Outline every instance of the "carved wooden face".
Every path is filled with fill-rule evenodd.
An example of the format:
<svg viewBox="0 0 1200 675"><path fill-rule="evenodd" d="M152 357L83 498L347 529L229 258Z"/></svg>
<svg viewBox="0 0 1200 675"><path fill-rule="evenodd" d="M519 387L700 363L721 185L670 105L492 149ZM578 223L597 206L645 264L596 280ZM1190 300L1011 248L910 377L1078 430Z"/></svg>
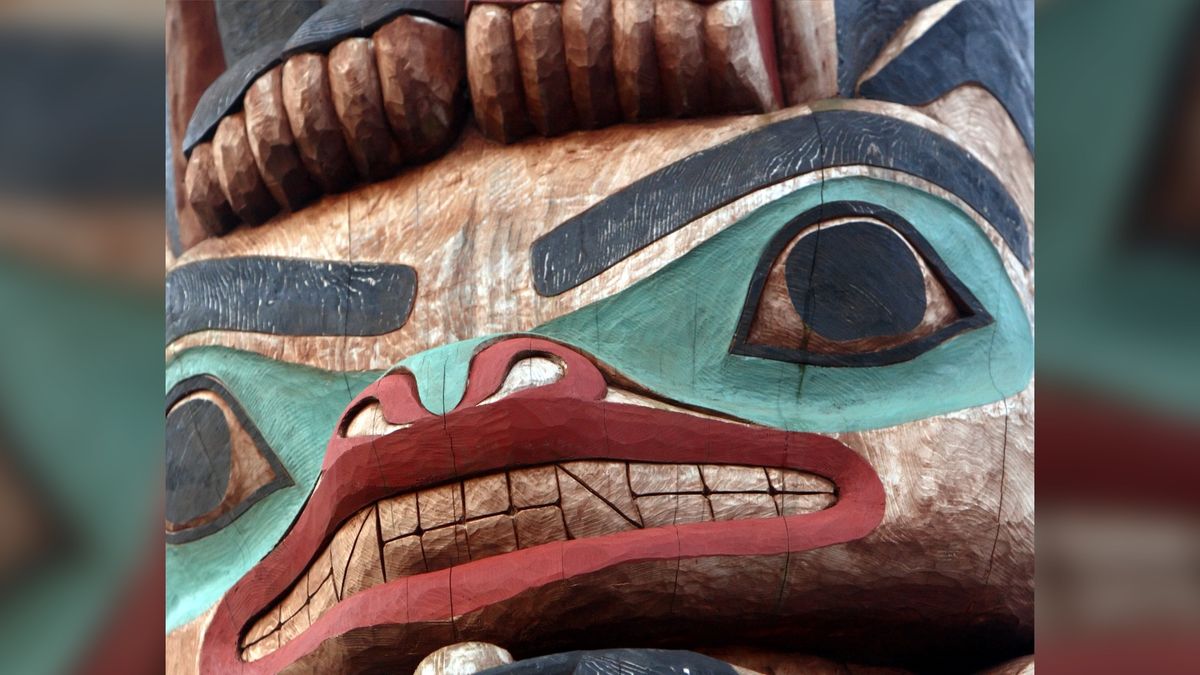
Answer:
<svg viewBox="0 0 1200 675"><path fill-rule="evenodd" d="M453 641L487 640L524 656L588 647L758 645L911 665L952 643L946 662L983 663L1028 651L1032 638L1032 142L1027 17L1003 3L899 3L890 15L867 2L572 2L471 6L466 18L427 7L333 22L333 5L302 26L286 50L276 45L214 85L192 120L185 192L209 237L168 255L167 444L168 627L175 656L217 671L405 667ZM961 37L982 25L1004 26L967 51Z"/></svg>

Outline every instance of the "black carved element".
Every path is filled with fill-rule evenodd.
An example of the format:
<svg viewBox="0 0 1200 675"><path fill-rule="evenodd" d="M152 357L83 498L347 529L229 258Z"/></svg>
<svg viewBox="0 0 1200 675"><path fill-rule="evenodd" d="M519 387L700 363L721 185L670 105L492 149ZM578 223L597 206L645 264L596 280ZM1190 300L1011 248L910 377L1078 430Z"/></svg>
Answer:
<svg viewBox="0 0 1200 675"><path fill-rule="evenodd" d="M863 202L844 201L825 204L806 211L787 223L774 237L763 252L749 287L730 351L735 354L819 366L850 366L859 367L882 366L910 360L961 333L991 324L994 319L965 285L954 275L924 238L900 215L879 206ZM921 257L930 271L942 285L960 315L958 319L932 333L903 344L869 353L819 353L771 345L754 344L748 341L768 276L779 255L798 234L811 226L834 219L855 216L869 217L885 223L903 237ZM821 234L818 257L823 258L832 253L824 248L826 235L850 225L831 228ZM835 330L842 328L830 317L829 321ZM906 247L902 254L911 260L912 256ZM856 272L846 271L847 277L854 276ZM843 253L853 247L842 246ZM799 312L804 318L806 309Z"/></svg>
<svg viewBox="0 0 1200 675"><path fill-rule="evenodd" d="M166 396L166 492L165 517L171 523L182 524L210 514L203 522L187 529L166 532L167 543L176 544L197 540L221 530L260 500L277 490L294 484L291 476L239 403L217 379L207 375L198 375L176 384ZM211 392L225 403L262 458L271 468L274 478L253 490L246 498L222 512L214 513L226 495L234 464L232 434L223 411L213 401L201 399L178 402L197 391Z"/></svg>
<svg viewBox="0 0 1200 675"><path fill-rule="evenodd" d="M997 177L980 162L947 138L905 121L865 112L838 110L821 112L784 120L687 157L641 179L568 220L534 242L531 253L535 288L541 296L554 296L582 284L633 253L701 216L756 190L821 168L856 165L876 166L919 176L953 193L988 220L1021 262L1029 265L1028 228L1016 204Z"/></svg>
<svg viewBox="0 0 1200 675"><path fill-rule="evenodd" d="M280 335L379 335L403 327L411 311L416 291L416 272L410 266L367 263L345 263L255 256L206 260L177 267L168 274L166 281L166 330L168 343L187 333L211 329L259 332Z"/></svg>
<svg viewBox="0 0 1200 675"><path fill-rule="evenodd" d="M937 0L836 0L835 13L837 26L838 78L839 95L843 97L853 97L858 79L876 59L891 37L916 13L933 4Z"/></svg>
<svg viewBox="0 0 1200 675"><path fill-rule="evenodd" d="M897 235L878 225L867 222L854 222L816 231L799 240L789 254L785 264L785 276L789 295L796 310L806 325L823 337L837 341L845 341L871 337L902 335L918 326L924 315L927 299L921 270L911 251Z"/></svg>
<svg viewBox="0 0 1200 675"><path fill-rule="evenodd" d="M866 98L916 105L926 104L965 84L978 83L995 96L1002 104L1019 129L1030 151L1034 151L1034 69L1032 57L1033 4L1025 0L972 0L957 5L873 77L863 82L859 93Z"/></svg>
<svg viewBox="0 0 1200 675"><path fill-rule="evenodd" d="M198 101L190 119L182 143L183 153L188 156L196 145L212 138L221 119L241 107L243 95L256 78L280 62L283 40L278 40L264 45L227 68L205 91Z"/></svg>

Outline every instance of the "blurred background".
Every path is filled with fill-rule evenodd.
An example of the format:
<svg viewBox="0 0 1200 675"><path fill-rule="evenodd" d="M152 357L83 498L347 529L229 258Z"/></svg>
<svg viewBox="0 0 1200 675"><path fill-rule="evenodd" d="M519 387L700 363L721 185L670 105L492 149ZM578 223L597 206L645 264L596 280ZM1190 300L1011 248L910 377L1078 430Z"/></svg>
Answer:
<svg viewBox="0 0 1200 675"><path fill-rule="evenodd" d="M174 212L163 44L164 7L140 0L0 0L0 349L0 673L149 673L162 671L162 266ZM1200 0L1037 0L1038 203L1036 233L1038 377L1038 666L1051 673L1200 672Z"/></svg>

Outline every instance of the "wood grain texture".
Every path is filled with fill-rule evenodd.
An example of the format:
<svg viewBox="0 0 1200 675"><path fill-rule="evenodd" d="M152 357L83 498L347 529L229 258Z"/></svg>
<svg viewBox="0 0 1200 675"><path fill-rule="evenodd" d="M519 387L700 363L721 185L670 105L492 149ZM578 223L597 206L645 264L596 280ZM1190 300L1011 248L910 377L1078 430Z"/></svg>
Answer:
<svg viewBox="0 0 1200 675"><path fill-rule="evenodd" d="M208 236L222 233L225 228L220 218L214 218L211 212L201 215L195 212L186 180L189 162L183 151L183 141L190 117L204 91L223 71L225 66L214 6L211 1L195 1L169 0L166 4L166 43L167 97L171 169L174 186L170 191L177 220L178 236L170 239L176 256Z"/></svg>
<svg viewBox="0 0 1200 675"><path fill-rule="evenodd" d="M318 54L299 54L288 59L284 64L282 86L284 104L290 126L295 137L300 156L311 176L315 178L325 192L338 192L350 186L355 181L355 170L346 146L345 138L333 103L325 56Z"/></svg>
<svg viewBox="0 0 1200 675"><path fill-rule="evenodd" d="M451 673L460 673L464 674L480 672L492 668L512 663L514 658L508 651L498 646L481 642L463 642L447 646L435 651L420 661L413 675L447 675Z"/></svg>
<svg viewBox="0 0 1200 675"><path fill-rule="evenodd" d="M347 147L360 177L368 181L377 181L390 176L398 169L402 160L400 149L392 135L385 116L373 44L369 38L351 38L342 41L331 50L328 57L330 87L333 104L347 141Z"/></svg>
<svg viewBox="0 0 1200 675"><path fill-rule="evenodd" d="M892 35L917 12L933 4L939 0L835 0L835 15L837 27L838 87L840 96L847 97L855 95L856 85L861 75L874 60Z"/></svg>
<svg viewBox="0 0 1200 675"><path fill-rule="evenodd" d="M184 186L190 206L199 226L203 228L203 236L217 236L228 232L239 220L233 211L219 181L211 143L204 143L194 148L188 160ZM189 243L194 244L199 239L190 237L185 242L185 246Z"/></svg>
<svg viewBox="0 0 1200 675"><path fill-rule="evenodd" d="M311 201L317 194L318 187L308 174L297 150L283 102L281 66L276 66L262 75L247 91L244 100L247 137L257 166L266 186L276 201L287 210L294 211Z"/></svg>
<svg viewBox="0 0 1200 675"><path fill-rule="evenodd" d="M483 5L473 9L467 20L466 31L466 56L468 77L476 121L485 135L492 140L509 143L527 135L530 129L525 109L524 96L516 50L511 14L507 8L494 5Z"/></svg>
<svg viewBox="0 0 1200 675"><path fill-rule="evenodd" d="M651 119L660 115L662 110L659 72L654 39L654 3L640 0L611 0L613 58L618 96L624 119L631 122Z"/></svg>
<svg viewBox="0 0 1200 675"><path fill-rule="evenodd" d="M573 101L581 127L589 129L605 126L620 121L621 113L614 76L612 44L611 0L563 0L561 10L564 47Z"/></svg>
<svg viewBox="0 0 1200 675"><path fill-rule="evenodd" d="M401 16L382 26L373 36L384 108L390 125L406 157L418 161L431 159L446 149L456 139L465 115L465 47L461 29L452 28L418 16Z"/></svg>
<svg viewBox="0 0 1200 675"><path fill-rule="evenodd" d="M543 2L536 2L516 8L512 13L513 30L525 97L526 109L534 127L542 136L555 136L576 126L564 48L560 5Z"/></svg>
<svg viewBox="0 0 1200 675"><path fill-rule="evenodd" d="M796 105L806 102L838 96L838 66L837 21L835 11L835 0L808 0L804 2L775 2L774 7L779 73L787 105Z"/></svg>
<svg viewBox="0 0 1200 675"><path fill-rule="evenodd" d="M219 181L232 209L243 222L253 225L263 223L278 211L279 206L272 197L259 173L247 134L244 114L239 112L221 119L213 143L213 155Z"/></svg>
<svg viewBox="0 0 1200 675"><path fill-rule="evenodd" d="M705 55L704 24L705 8L689 0L659 0L655 5L654 30L656 53L662 80L663 94L667 112L674 117L699 115L708 112L711 106L709 91L709 74Z"/></svg>
<svg viewBox="0 0 1200 675"><path fill-rule="evenodd" d="M714 100L719 110L726 112L769 112L780 107L775 98L768 68L765 62L751 3L743 0L721 0L707 7L704 20L705 47Z"/></svg>
<svg viewBox="0 0 1200 675"><path fill-rule="evenodd" d="M754 189L822 167L867 164L906 171L946 187L988 218L1020 259L1028 263L1028 228L1015 204L994 175L960 147L917 126L891 118L854 111L826 111L782 121L639 181L568 221L534 243L535 283L540 294L553 295L578 285L643 246L723 204ZM729 169L743 166L746 174L730 176ZM881 143L891 147L880 152ZM762 158L749 162L750 155Z"/></svg>
<svg viewBox="0 0 1200 675"><path fill-rule="evenodd" d="M315 337L289 338L244 332L212 331L184 336L168 347L168 354L211 343L246 349L277 359L329 368L386 368L406 356L462 337L528 329L591 303L648 276L759 207L824 177L867 175L913 187L960 205L1001 252L1007 271L1026 305L1032 307L1031 281L990 224L959 197L928 180L885 168L848 165L785 179L718 207L612 266L591 281L550 299L533 291L532 258L521 254L539 237L625 187L692 154L774 123L812 114L802 106L769 115L662 122L651 126L620 125L599 131L510 146L492 145L470 125L454 150L431 165L361 189L345 200L324 200L297 213L280 217L280 226L271 230L242 228L222 238L207 240L186 254L181 263L224 256L259 255L400 262L420 266L422 297L429 300L400 330L372 338ZM946 98L959 113L944 116L945 123L899 104L865 100L840 100L825 104L831 109L892 117L931 133L957 140L993 172L998 165L989 158L986 138L1003 138L1001 123L1016 131L1004 113L994 116L970 110L971 101ZM1015 166L995 173L1015 200L1020 214L1032 224L1032 179ZM460 189L462 184L495 184L497 196L484 211L473 205L475 192ZM502 276L494 275L494 251L512 251ZM445 265L422 262L447 259L461 260L453 275ZM605 165L607 171L581 173L571 167ZM517 198L537 185L539 201ZM1018 141L1014 147L1032 161ZM462 234L472 232L469 246Z"/></svg>

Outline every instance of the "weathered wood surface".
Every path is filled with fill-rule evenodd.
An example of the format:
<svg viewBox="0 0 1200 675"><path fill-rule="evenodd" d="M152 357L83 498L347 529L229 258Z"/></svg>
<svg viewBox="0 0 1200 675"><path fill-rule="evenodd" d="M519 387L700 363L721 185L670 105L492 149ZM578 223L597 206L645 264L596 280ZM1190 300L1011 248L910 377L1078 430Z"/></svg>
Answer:
<svg viewBox="0 0 1200 675"><path fill-rule="evenodd" d="M389 123L406 157L411 161L426 161L442 153L456 138L465 115L465 55L462 31L416 16L401 16L380 28L374 35L374 41L384 105Z"/></svg>
<svg viewBox="0 0 1200 675"><path fill-rule="evenodd" d="M1002 103L1021 131L1025 143L1032 152L1035 148L1033 118L1034 106L1032 48L1032 6L1010 0L981 0L959 3L875 75L862 83L859 90L863 96L911 105L924 105L965 84L976 83L987 89Z"/></svg>
<svg viewBox="0 0 1200 675"><path fill-rule="evenodd" d="M322 201L297 213L282 216L270 228L240 229L220 239L209 239L191 251L181 262L228 256L261 255L406 263L420 268L423 305L400 330L378 337L275 337L242 332L214 331L182 337L169 347L170 354L195 345L221 344L268 354L274 358L329 368L384 368L407 355L436 345L444 330L461 336L519 330L551 320L645 277L756 208L817 179L818 173L804 174L750 194L695 219L690 225L641 249L587 283L548 299L533 291L532 258L518 255L496 276L491 250L527 251L538 238L620 190L696 152L727 142L769 123L806 115L807 109L793 107L766 118L746 117L661 123L651 128L622 125L588 134L563 136L554 142L501 147L491 143L469 126L453 152L440 160L438 172L406 172L389 181L361 188L349 203ZM959 91L926 108L945 122L900 105L870 101L844 101L830 107L884 115L958 141L996 176L1016 201L1021 216L1032 223L1032 159L1021 143L1007 144L998 139L1019 139L1016 129L984 90ZM942 195L933 184L908 175L871 167L824 169L825 178L864 172ZM493 194L500 195L485 212L474 208L473 192L460 189L461 183L494 185ZM463 274L450 275L441 265L427 266L421 260L442 260L447 254L461 258ZM466 294L474 300L459 311L446 311L441 298ZM529 201L517 197L534 181L545 201ZM968 211L1001 250L1004 246L987 221ZM469 247L459 238L465 227L474 233ZM605 172L579 171L578 167L603 165ZM1018 284L1022 297L1032 303L1027 287ZM492 311L503 302L511 311ZM347 217L355 223L348 239ZM1006 266L1021 266L1006 256Z"/></svg>
<svg viewBox="0 0 1200 675"><path fill-rule="evenodd" d="M317 186L308 173L296 148L283 101L282 82L282 67L276 66L259 78L247 91L244 102L247 135L256 164L265 183L277 203L289 211L295 211L310 202L317 194Z"/></svg>
<svg viewBox="0 0 1200 675"><path fill-rule="evenodd" d="M347 140L347 146L360 177L368 181L377 181L391 176L400 166L402 156L386 120L373 43L370 38L351 38L341 42L329 52L327 64L333 105Z"/></svg>
<svg viewBox="0 0 1200 675"><path fill-rule="evenodd" d="M336 192L348 188L355 179L353 167L333 101L325 55L301 54L290 58L284 63L282 87L284 104L290 126L295 137L300 156L309 172L320 184L325 192Z"/></svg>

